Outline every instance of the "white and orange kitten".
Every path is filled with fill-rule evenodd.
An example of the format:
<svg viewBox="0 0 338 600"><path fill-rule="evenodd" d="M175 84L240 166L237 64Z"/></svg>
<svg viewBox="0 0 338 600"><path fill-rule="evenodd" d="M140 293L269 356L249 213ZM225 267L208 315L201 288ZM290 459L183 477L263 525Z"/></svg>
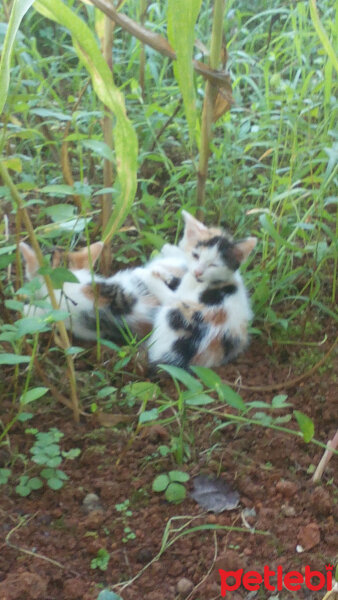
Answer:
<svg viewBox="0 0 338 600"><path fill-rule="evenodd" d="M248 296L241 276L238 269L256 245L256 238L234 241L231 235L220 229L207 227L184 210L182 214L185 222L184 235L178 246L166 244L158 256L144 266L120 271L107 279L90 272L88 248L69 254L68 265L77 278L79 283L65 283L62 290L56 290L60 307L70 312L65 324L79 338L93 340L97 339L97 315L99 319L100 337L122 344L127 338L126 330L142 338L151 332L146 342L150 364L167 363L187 368L191 365L217 366L235 358L246 346L248 339L248 324L252 316ZM38 262L33 251L27 244L21 243L20 249L26 265L26 274L29 280L37 274ZM95 263L101 253L103 244L98 242L90 246L91 264ZM42 284L39 297L46 296L46 290ZM44 315L44 309L35 308L35 314Z"/></svg>

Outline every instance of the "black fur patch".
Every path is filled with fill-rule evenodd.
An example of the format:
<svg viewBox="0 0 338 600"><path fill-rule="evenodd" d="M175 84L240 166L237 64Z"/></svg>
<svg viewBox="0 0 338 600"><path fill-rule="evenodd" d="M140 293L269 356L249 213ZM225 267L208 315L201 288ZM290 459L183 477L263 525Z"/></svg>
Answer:
<svg viewBox="0 0 338 600"><path fill-rule="evenodd" d="M228 362L228 361L233 359L238 353L240 348L240 341L238 338L230 336L229 334L225 334L222 339L222 344L224 352L224 362Z"/></svg>
<svg viewBox="0 0 338 600"><path fill-rule="evenodd" d="M99 309L98 312L99 321L100 337L114 342L118 344L122 344L126 342L126 333L124 332L122 319L115 319L103 309ZM80 318L80 322L82 322L84 328L89 329L95 333L97 330L96 316L93 312L82 311Z"/></svg>
<svg viewBox="0 0 338 600"><path fill-rule="evenodd" d="M178 287L181 282L181 278L177 277L173 277L169 283L167 284L169 288L173 291L175 291Z"/></svg>
<svg viewBox="0 0 338 600"><path fill-rule="evenodd" d="M186 325L186 321L180 310L176 308L169 311L167 318L169 326L174 330L185 329Z"/></svg>
<svg viewBox="0 0 338 600"><path fill-rule="evenodd" d="M183 329L185 333L173 343L169 351L162 356L160 362L171 364L187 369L192 359L198 350L200 342L207 330L207 326L204 322L202 313L198 311L193 312L191 318L187 319L178 308L171 310L168 316L168 322L174 330Z"/></svg>
<svg viewBox="0 0 338 600"><path fill-rule="evenodd" d="M230 270L235 271L239 268L240 262L236 256L234 250L235 244L223 236L215 236L207 240L198 242L197 247L201 246L204 247L211 247L216 246L223 261L227 266Z"/></svg>
<svg viewBox="0 0 338 600"><path fill-rule="evenodd" d="M100 284L99 290L100 296L109 299L109 307L114 316L127 315L132 312L133 308L137 301L137 297L132 294L126 292L120 284L116 283L112 283L108 284L104 282Z"/></svg>
<svg viewBox="0 0 338 600"><path fill-rule="evenodd" d="M177 330L181 329L192 332L197 326L203 323L203 314L199 311L195 311L192 315L189 321L182 313L178 307L169 311L167 319L169 325L172 329Z"/></svg>
<svg viewBox="0 0 338 600"><path fill-rule="evenodd" d="M221 304L226 296L233 294L237 291L237 286L233 284L229 284L219 288L214 288L210 287L205 290L200 294L199 299L200 302L210 306L215 305Z"/></svg>

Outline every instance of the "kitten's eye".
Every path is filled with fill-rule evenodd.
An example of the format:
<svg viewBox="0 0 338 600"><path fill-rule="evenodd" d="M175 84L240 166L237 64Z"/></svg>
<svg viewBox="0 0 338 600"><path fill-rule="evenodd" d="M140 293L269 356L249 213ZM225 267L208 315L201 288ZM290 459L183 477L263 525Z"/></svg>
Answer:
<svg viewBox="0 0 338 600"><path fill-rule="evenodd" d="M192 257L195 259L199 259L200 255L196 252L192 252Z"/></svg>

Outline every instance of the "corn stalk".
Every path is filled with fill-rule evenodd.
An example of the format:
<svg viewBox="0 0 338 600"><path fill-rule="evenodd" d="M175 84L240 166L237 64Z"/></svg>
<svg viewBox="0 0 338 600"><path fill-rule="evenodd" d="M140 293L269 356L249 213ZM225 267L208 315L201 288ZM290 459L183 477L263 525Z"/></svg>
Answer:
<svg viewBox="0 0 338 600"><path fill-rule="evenodd" d="M200 214L205 202L205 189L210 152L210 145L212 138L212 126L214 118L218 89L209 79L206 84L202 115L201 140L198 171L197 196L197 204ZM223 22L225 6L225 0L215 0L214 5L213 23L212 30L210 54L209 65L211 69L217 69L219 65L221 56L223 31Z"/></svg>

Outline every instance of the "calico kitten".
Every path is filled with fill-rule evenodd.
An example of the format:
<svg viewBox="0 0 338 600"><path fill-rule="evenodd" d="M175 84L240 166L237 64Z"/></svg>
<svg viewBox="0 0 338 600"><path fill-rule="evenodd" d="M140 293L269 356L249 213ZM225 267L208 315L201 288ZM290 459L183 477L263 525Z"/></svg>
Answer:
<svg viewBox="0 0 338 600"><path fill-rule="evenodd" d="M88 247L76 252L67 253L66 264L77 278L79 283L64 282L62 290L54 290L60 308L69 312L69 316L64 323L78 338L95 341L97 337L97 315L99 320L100 337L119 343L124 343L128 337L128 332L142 338L151 332L156 310L160 302L148 289L146 282L149 277L148 269L156 269L156 276L161 278L164 285L174 290L187 268L185 255L181 249L167 244L159 255L143 267L121 271L108 278L92 274L89 268L94 265L103 250L103 243L97 242ZM36 276L39 266L35 253L29 245L23 242L19 246L25 265L26 278L30 280ZM39 305L26 309L26 313L44 317L51 306ZM62 260L62 255L58 251L53 254L52 267L58 267ZM38 299L47 298L47 291L41 277L41 286L37 294Z"/></svg>
<svg viewBox="0 0 338 600"><path fill-rule="evenodd" d="M244 283L238 270L241 263L245 260L256 245L256 238L250 237L241 241L234 241L231 235L220 229L208 228L188 213L182 211L185 222L184 236L180 244L187 256L188 270L174 292L165 286L155 268L147 273L147 284L149 289L158 299L162 306L156 313L154 321L154 330L147 342L150 362L154 364L163 363L172 364L186 368L190 365L202 365L208 367L218 366L235 358L245 347L248 341L247 327L252 314Z"/></svg>

